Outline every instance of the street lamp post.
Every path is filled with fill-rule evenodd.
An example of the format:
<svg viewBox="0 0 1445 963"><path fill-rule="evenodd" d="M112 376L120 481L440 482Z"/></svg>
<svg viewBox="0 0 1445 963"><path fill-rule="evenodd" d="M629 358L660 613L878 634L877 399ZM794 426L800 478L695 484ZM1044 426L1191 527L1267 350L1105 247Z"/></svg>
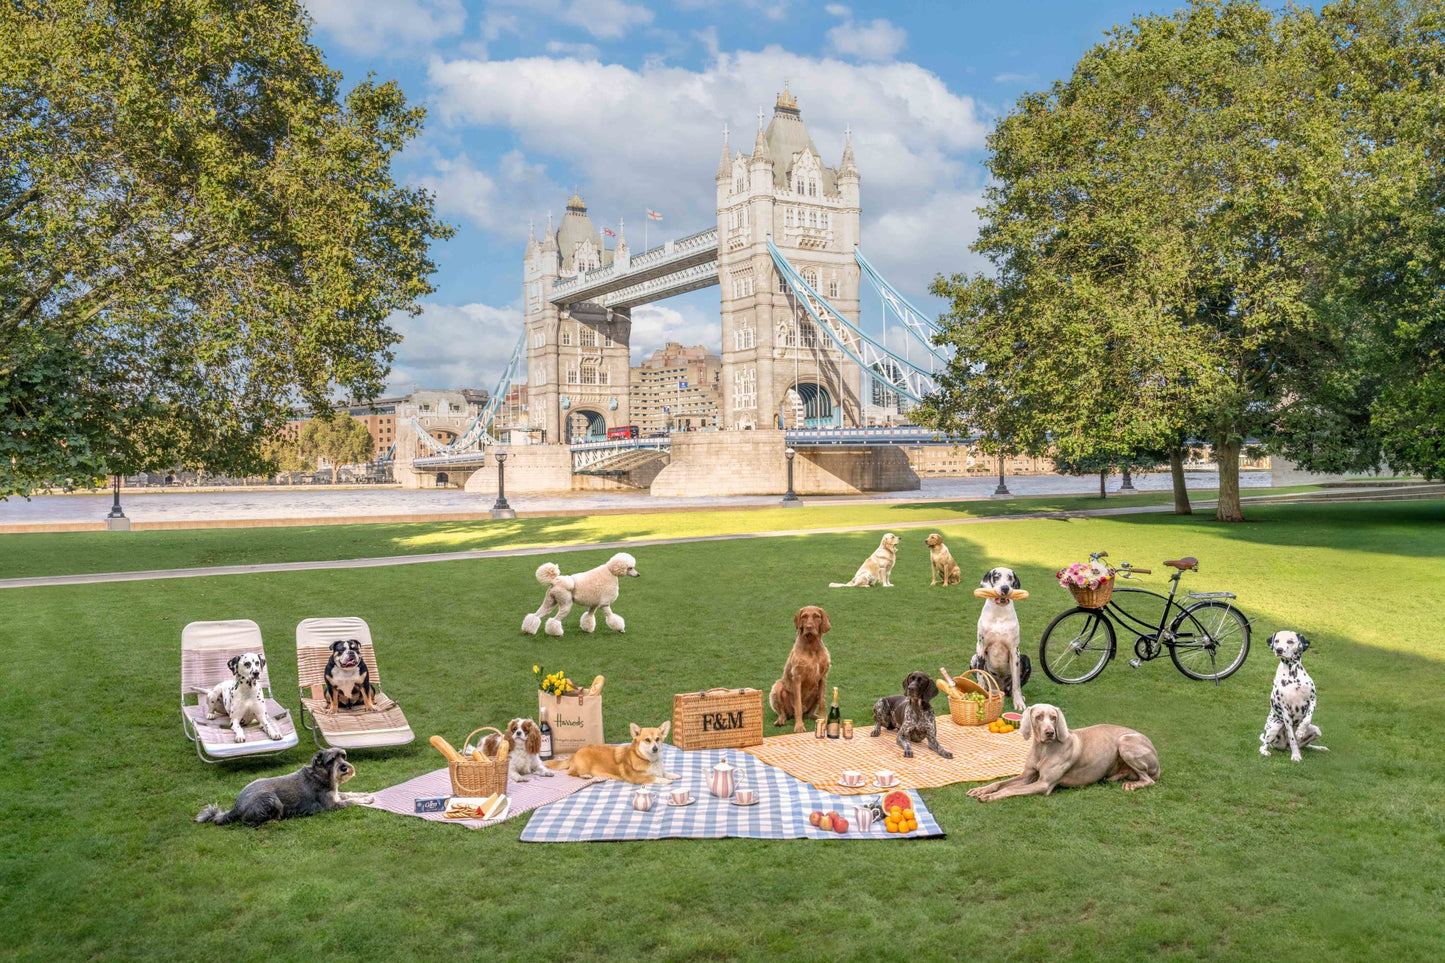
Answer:
<svg viewBox="0 0 1445 963"><path fill-rule="evenodd" d="M508 456L506 452L497 452L495 456L497 461L498 473L498 496L491 510L491 518L496 519L515 519L516 514L506 500L504 475L505 469L505 462Z"/></svg>
<svg viewBox="0 0 1445 963"><path fill-rule="evenodd" d="M992 496L996 498L1011 497L1011 493L1006 485L1005 478L1005 454L1001 451L998 456L998 485Z"/></svg>
<svg viewBox="0 0 1445 963"><path fill-rule="evenodd" d="M130 521L123 511L120 502L120 491L122 478L121 474L114 474L113 479L113 504L110 511L106 517L108 530L117 531L130 530L131 526Z"/></svg>
<svg viewBox="0 0 1445 963"><path fill-rule="evenodd" d="M786 447L785 454L787 465L787 490L782 499L782 507L796 507L801 505L801 501L794 491L794 460L797 452L791 447Z"/></svg>

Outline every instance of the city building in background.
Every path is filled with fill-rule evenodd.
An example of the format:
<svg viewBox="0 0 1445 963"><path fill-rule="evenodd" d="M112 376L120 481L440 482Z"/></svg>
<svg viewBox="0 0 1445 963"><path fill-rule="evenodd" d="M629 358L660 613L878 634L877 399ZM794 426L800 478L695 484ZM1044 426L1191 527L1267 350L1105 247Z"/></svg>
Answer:
<svg viewBox="0 0 1445 963"><path fill-rule="evenodd" d="M443 414L466 412L472 417L485 406L488 396L487 390L464 388L453 390L415 390L409 395L380 398L369 402L350 402L340 405L336 409L365 424L373 440L374 457L378 460L389 457L396 442L399 425L398 407L410 406L420 413L438 412ZM287 425L286 435L296 441L312 418L308 410L300 409ZM443 443L454 441L458 433L439 427L431 434Z"/></svg>
<svg viewBox="0 0 1445 963"><path fill-rule="evenodd" d="M669 342L630 369L630 390L632 421L641 435L659 434L673 431L714 430L719 426L722 397L721 375L722 360L702 345L687 347L675 342Z"/></svg>

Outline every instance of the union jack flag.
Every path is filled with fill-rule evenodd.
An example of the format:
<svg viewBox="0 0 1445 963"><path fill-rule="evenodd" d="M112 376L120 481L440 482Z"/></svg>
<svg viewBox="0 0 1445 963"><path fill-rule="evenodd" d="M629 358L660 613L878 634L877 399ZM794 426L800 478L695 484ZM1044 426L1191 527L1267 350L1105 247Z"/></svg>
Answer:
<svg viewBox="0 0 1445 963"><path fill-rule="evenodd" d="M609 237L616 237L616 234L611 230L604 227L602 233Z"/></svg>

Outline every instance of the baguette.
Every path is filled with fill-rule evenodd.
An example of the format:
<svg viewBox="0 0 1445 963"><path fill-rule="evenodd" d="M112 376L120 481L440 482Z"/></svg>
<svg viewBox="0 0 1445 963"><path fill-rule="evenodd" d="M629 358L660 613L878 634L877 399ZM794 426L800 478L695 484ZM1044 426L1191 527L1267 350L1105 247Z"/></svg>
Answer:
<svg viewBox="0 0 1445 963"><path fill-rule="evenodd" d="M599 695L605 682L605 676L599 675L594 678L586 693L591 696Z"/></svg>
<svg viewBox="0 0 1445 963"><path fill-rule="evenodd" d="M978 587L973 590L974 596L980 598L993 599L998 597L996 590L990 588ZM1025 590L1018 589L1011 591L1008 597L1009 601L1018 600L1023 600L1029 598L1029 593Z"/></svg>
<svg viewBox="0 0 1445 963"><path fill-rule="evenodd" d="M463 758L444 738L439 735L430 736L429 742L450 762L462 762Z"/></svg>

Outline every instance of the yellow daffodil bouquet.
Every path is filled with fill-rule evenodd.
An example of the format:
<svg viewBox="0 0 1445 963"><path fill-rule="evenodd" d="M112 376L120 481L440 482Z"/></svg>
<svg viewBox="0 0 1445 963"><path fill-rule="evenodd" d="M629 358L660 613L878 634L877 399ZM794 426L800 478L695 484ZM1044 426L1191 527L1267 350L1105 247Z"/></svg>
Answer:
<svg viewBox="0 0 1445 963"><path fill-rule="evenodd" d="M559 671L549 674L545 673L541 666L533 665L533 671L538 680L539 689L555 696L561 696L573 687L567 679L563 671Z"/></svg>

